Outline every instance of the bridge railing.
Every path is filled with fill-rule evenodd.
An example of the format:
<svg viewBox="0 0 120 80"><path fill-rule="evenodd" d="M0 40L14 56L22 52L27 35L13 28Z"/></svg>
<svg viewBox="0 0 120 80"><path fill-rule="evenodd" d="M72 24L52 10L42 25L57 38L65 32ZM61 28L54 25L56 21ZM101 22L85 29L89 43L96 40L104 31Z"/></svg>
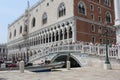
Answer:
<svg viewBox="0 0 120 80"><path fill-rule="evenodd" d="M35 60L41 57L43 57L47 56L52 53L57 53L55 54L59 53L59 54L63 52L66 53L70 53L68 52L73 53L79 52L77 53L83 53L84 54L85 53L93 55L101 56L105 56L106 54L106 47L105 46L97 45L92 45L78 44L66 44L68 45L63 45L55 46L51 47L53 46L45 47L43 51L42 49L42 52L40 52L34 55L29 59L31 60ZM120 59L119 53L120 51L119 52L120 48L118 47L108 47L108 54L110 58L113 58Z"/></svg>

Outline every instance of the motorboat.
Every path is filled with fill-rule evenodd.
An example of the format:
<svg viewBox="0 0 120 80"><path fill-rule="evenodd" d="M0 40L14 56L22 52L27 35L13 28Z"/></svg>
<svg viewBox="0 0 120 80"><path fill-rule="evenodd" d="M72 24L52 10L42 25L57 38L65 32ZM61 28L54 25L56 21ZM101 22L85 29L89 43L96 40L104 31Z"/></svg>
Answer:
<svg viewBox="0 0 120 80"><path fill-rule="evenodd" d="M47 72L52 70L53 69L60 68L64 66L65 62L53 62L55 63L45 64L39 64L26 67L25 68L25 69L30 71L33 72Z"/></svg>

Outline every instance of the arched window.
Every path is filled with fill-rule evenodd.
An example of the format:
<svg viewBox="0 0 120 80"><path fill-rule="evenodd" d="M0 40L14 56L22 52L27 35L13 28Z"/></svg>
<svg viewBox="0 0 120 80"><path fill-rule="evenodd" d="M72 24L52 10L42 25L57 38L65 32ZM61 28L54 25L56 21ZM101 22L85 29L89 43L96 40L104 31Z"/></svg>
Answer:
<svg viewBox="0 0 120 80"><path fill-rule="evenodd" d="M60 40L62 40L63 39L62 28L60 31Z"/></svg>
<svg viewBox="0 0 120 80"><path fill-rule="evenodd" d="M86 15L86 6L84 2L80 2L78 6L78 9L79 13Z"/></svg>
<svg viewBox="0 0 120 80"><path fill-rule="evenodd" d="M32 20L32 27L35 27L36 21L35 16Z"/></svg>
<svg viewBox="0 0 120 80"><path fill-rule="evenodd" d="M49 42L51 42L51 32L49 35Z"/></svg>
<svg viewBox="0 0 120 80"><path fill-rule="evenodd" d="M48 43L48 34L46 34L46 43Z"/></svg>
<svg viewBox="0 0 120 80"><path fill-rule="evenodd" d="M11 40L12 34L12 33L10 32L9 37Z"/></svg>
<svg viewBox="0 0 120 80"><path fill-rule="evenodd" d="M47 13L44 13L42 17L42 23L43 25L47 23Z"/></svg>
<svg viewBox="0 0 120 80"><path fill-rule="evenodd" d="M62 16L66 15L66 8L64 3L61 3L58 8L58 17L62 17Z"/></svg>
<svg viewBox="0 0 120 80"><path fill-rule="evenodd" d="M52 37L52 42L56 41L55 40L54 31Z"/></svg>
<svg viewBox="0 0 120 80"><path fill-rule="evenodd" d="M91 26L91 31L94 32L95 32L95 25L93 23Z"/></svg>
<svg viewBox="0 0 120 80"><path fill-rule="evenodd" d="M16 36L16 30L14 30L14 36Z"/></svg>
<svg viewBox="0 0 120 80"><path fill-rule="evenodd" d="M69 38L72 38L72 28L70 26L69 33Z"/></svg>
<svg viewBox="0 0 120 80"><path fill-rule="evenodd" d="M92 43L95 43L96 40L95 37L92 37Z"/></svg>
<svg viewBox="0 0 120 80"><path fill-rule="evenodd" d="M24 32L27 32L28 28L27 30L27 25L25 25L24 30Z"/></svg>
<svg viewBox="0 0 120 80"><path fill-rule="evenodd" d="M20 35L22 32L22 26L20 26Z"/></svg>
<svg viewBox="0 0 120 80"><path fill-rule="evenodd" d="M107 12L106 15L106 20L109 24L110 23L112 22L112 18L110 12Z"/></svg>
<svg viewBox="0 0 120 80"><path fill-rule="evenodd" d="M104 0L104 4L108 6L110 6L110 0Z"/></svg>
<svg viewBox="0 0 120 80"><path fill-rule="evenodd" d="M65 27L64 34L64 39L67 39L67 29Z"/></svg>
<svg viewBox="0 0 120 80"><path fill-rule="evenodd" d="M56 33L56 41L60 40L59 39L58 30Z"/></svg>

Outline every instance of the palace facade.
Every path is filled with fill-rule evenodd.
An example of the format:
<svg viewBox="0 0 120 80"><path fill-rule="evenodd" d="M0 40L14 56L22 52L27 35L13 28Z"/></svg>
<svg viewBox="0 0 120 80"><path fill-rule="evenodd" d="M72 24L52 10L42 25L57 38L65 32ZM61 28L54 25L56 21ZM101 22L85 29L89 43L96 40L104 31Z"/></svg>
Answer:
<svg viewBox="0 0 120 80"><path fill-rule="evenodd" d="M59 45L63 44L67 44L79 42L91 43L95 44L97 43L101 44L105 44L105 32L107 31L109 32L108 41L110 43L115 44L116 42L116 31L110 28L114 25L114 18L115 20L114 13L114 0L43 0L39 2L34 6L30 8L28 3L28 7L23 15L11 24L9 25L8 30L8 52L9 58L13 58L13 56L16 60L27 59L27 61L29 57L41 51L43 47Z"/></svg>

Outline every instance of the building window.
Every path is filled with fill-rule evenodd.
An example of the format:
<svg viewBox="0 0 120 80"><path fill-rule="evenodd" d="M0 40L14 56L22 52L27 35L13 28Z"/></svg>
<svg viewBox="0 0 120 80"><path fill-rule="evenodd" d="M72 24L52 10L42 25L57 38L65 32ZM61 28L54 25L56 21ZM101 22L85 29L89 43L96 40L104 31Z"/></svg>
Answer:
<svg viewBox="0 0 120 80"><path fill-rule="evenodd" d="M100 15L101 12L101 8L99 6L98 8L98 12Z"/></svg>
<svg viewBox="0 0 120 80"><path fill-rule="evenodd" d="M104 0L104 4L108 6L110 6L110 0Z"/></svg>
<svg viewBox="0 0 120 80"><path fill-rule="evenodd" d="M98 33L102 33L102 27L100 25L98 28Z"/></svg>
<svg viewBox="0 0 120 80"><path fill-rule="evenodd" d="M91 17L93 21L94 19L94 14L91 14Z"/></svg>
<svg viewBox="0 0 120 80"><path fill-rule="evenodd" d="M66 15L66 8L64 3L61 3L58 8L58 17L62 17L62 16Z"/></svg>
<svg viewBox="0 0 120 80"><path fill-rule="evenodd" d="M90 10L93 11L94 11L94 5L92 3L90 6Z"/></svg>
<svg viewBox="0 0 120 80"><path fill-rule="evenodd" d="M63 39L62 28L60 31L60 40L62 40Z"/></svg>
<svg viewBox="0 0 120 80"><path fill-rule="evenodd" d="M42 17L42 23L43 25L47 23L47 13L44 13Z"/></svg>
<svg viewBox="0 0 120 80"><path fill-rule="evenodd" d="M9 37L11 40L12 34L12 33L10 32Z"/></svg>
<svg viewBox="0 0 120 80"><path fill-rule="evenodd" d="M49 6L49 3L47 3L47 6Z"/></svg>
<svg viewBox="0 0 120 80"><path fill-rule="evenodd" d="M110 12L107 12L106 15L106 20L109 24L110 23L112 22L112 18Z"/></svg>
<svg viewBox="0 0 120 80"><path fill-rule="evenodd" d="M16 36L16 30L14 30L14 36Z"/></svg>
<svg viewBox="0 0 120 80"><path fill-rule="evenodd" d="M95 37L92 37L92 43L95 43Z"/></svg>
<svg viewBox="0 0 120 80"><path fill-rule="evenodd" d="M20 26L20 35L22 32L22 26Z"/></svg>
<svg viewBox="0 0 120 80"><path fill-rule="evenodd" d="M86 6L84 2L80 2L78 8L79 13L86 15Z"/></svg>
<svg viewBox="0 0 120 80"><path fill-rule="evenodd" d="M100 4L100 0L97 0L99 4Z"/></svg>
<svg viewBox="0 0 120 80"><path fill-rule="evenodd" d="M59 35L57 30L56 35L56 41L60 40L59 39Z"/></svg>
<svg viewBox="0 0 120 80"><path fill-rule="evenodd" d="M67 29L65 27L64 35L64 39L67 39Z"/></svg>
<svg viewBox="0 0 120 80"><path fill-rule="evenodd" d="M36 21L35 16L32 20L32 27L35 27Z"/></svg>
<svg viewBox="0 0 120 80"><path fill-rule="evenodd" d="M25 25L24 30L24 32L27 32L27 25Z"/></svg>
<svg viewBox="0 0 120 80"><path fill-rule="evenodd" d="M95 27L93 23L91 26L92 33L93 32L95 32Z"/></svg>
<svg viewBox="0 0 120 80"><path fill-rule="evenodd" d="M101 16L98 16L98 21L101 22L102 22Z"/></svg>
<svg viewBox="0 0 120 80"><path fill-rule="evenodd" d="M72 38L72 28L70 26L69 33L69 38Z"/></svg>

